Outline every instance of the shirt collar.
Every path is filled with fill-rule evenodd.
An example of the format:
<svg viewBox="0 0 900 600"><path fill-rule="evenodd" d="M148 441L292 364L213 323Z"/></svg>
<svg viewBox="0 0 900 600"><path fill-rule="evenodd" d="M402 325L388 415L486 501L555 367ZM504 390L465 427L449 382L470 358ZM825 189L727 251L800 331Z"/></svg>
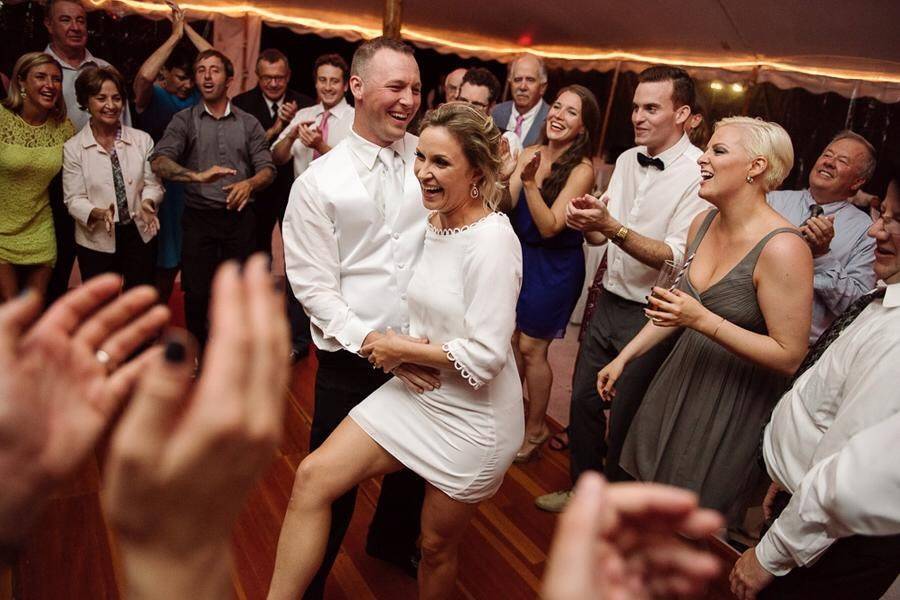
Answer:
<svg viewBox="0 0 900 600"><path fill-rule="evenodd" d="M847 200L842 200L820 205L823 210L823 216L830 216L835 214L845 208L853 205ZM808 209L817 204L818 204L808 188L803 190L803 197Z"/></svg>
<svg viewBox="0 0 900 600"><path fill-rule="evenodd" d="M80 70L87 62L93 62L99 66L100 66L96 59L86 47L85 50L85 54L84 58L77 67L73 67L56 54L52 49L50 44L48 44L44 51L56 60L64 70Z"/></svg>
<svg viewBox="0 0 900 600"><path fill-rule="evenodd" d="M887 287L882 303L885 308L893 308L900 307L900 283L886 284L882 281L878 281L878 285Z"/></svg>
<svg viewBox="0 0 900 600"><path fill-rule="evenodd" d="M369 171L375 168L378 155L382 147L372 142L365 139L359 135L351 128L350 135L348 138L350 149ZM392 143L390 147L399 154L401 158L405 159L405 135L404 137Z"/></svg>
<svg viewBox="0 0 900 600"><path fill-rule="evenodd" d="M690 138L684 133L681 138L672 146L655 156L650 157L660 159L665 167L667 168L691 146ZM649 152L645 146L641 146L641 150L649 156Z"/></svg>
<svg viewBox="0 0 900 600"><path fill-rule="evenodd" d="M263 95L264 100L266 101L267 105L271 111L273 105L279 105L283 103L286 99L286 94L274 101Z"/></svg>
<svg viewBox="0 0 900 600"><path fill-rule="evenodd" d="M82 129L82 148L88 148L94 146L100 147L98 142L97 142L89 123ZM120 126L117 130L115 138L116 143L120 141L127 144L131 144L132 140L130 135L124 126Z"/></svg>
<svg viewBox="0 0 900 600"><path fill-rule="evenodd" d="M540 109L541 108L542 100L539 100L539 102L525 113L520 115L514 103L512 108L513 116L522 116L525 121L534 116L535 116Z"/></svg>
<svg viewBox="0 0 900 600"><path fill-rule="evenodd" d="M332 115L341 116L348 106L346 98L342 98L339 102L329 109L328 109ZM325 112L324 104L320 102L315 105L314 110L314 117Z"/></svg>
<svg viewBox="0 0 900 600"><path fill-rule="evenodd" d="M210 111L205 101L201 101L201 105L202 107L203 113L207 114L211 117L216 118ZM230 99L227 103L225 112L221 118L229 117L232 113Z"/></svg>

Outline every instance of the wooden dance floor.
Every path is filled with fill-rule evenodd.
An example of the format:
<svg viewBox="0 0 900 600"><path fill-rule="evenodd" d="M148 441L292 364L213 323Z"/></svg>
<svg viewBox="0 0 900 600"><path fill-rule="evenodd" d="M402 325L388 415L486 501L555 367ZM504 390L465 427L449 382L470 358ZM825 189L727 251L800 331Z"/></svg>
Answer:
<svg viewBox="0 0 900 600"><path fill-rule="evenodd" d="M556 517L534 508L533 497L568 485L568 454L545 449L540 460L511 469L498 495L482 505L467 532L461 548L460 571L455 597L469 599L520 599L536 598ZM99 494L102 486L97 459L93 461L51 501L40 524L35 530L14 573L13 596L16 600L71 599L120 599L121 579L112 537L101 512ZM298 364L288 403L284 441L269 471L251 495L234 533L235 562L232 574L236 598L253 600L264 598L273 567L277 538L292 486L293 473L306 452L311 419L315 358L311 357ZM380 486L374 481L362 485L354 518L327 589L327 598L360 600L369 599L390 600L415 598L416 583L394 567L367 556L364 550L365 536ZM710 598L728 598L726 577L711 590Z"/></svg>

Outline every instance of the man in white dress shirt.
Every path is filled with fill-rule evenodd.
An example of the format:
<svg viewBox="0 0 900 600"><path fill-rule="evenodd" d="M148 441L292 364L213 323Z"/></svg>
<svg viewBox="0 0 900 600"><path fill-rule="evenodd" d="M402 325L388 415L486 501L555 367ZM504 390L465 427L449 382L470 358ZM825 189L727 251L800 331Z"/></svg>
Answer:
<svg viewBox="0 0 900 600"><path fill-rule="evenodd" d="M739 598L842 598L860 600L880 598L900 573L900 393L900 212L900 175L894 177L878 218L867 233L875 241L874 270L881 282L876 292L862 296L826 330L798 371L793 387L781 398L763 435L762 455L774 485L767 496L766 513L772 510L769 499L781 495L781 513L768 515L775 519L757 546L746 551L731 573L732 588Z"/></svg>
<svg viewBox="0 0 900 600"><path fill-rule="evenodd" d="M549 104L542 99L547 87L547 72L543 61L534 55L526 54L514 59L509 68L509 84L513 99L497 105L491 113L494 121L502 131L513 132L519 139L523 148L539 143L549 109Z"/></svg>
<svg viewBox="0 0 900 600"><path fill-rule="evenodd" d="M349 135L354 117L354 108L348 104L345 97L348 87L349 68L343 58L336 54L327 54L317 58L314 68L317 104L300 110L280 134L272 148L273 160L278 165L286 164L293 156L294 178L299 177L308 167L314 159L326 153Z"/></svg>
<svg viewBox="0 0 900 600"><path fill-rule="evenodd" d="M875 242L865 234L873 220L849 201L874 173L876 164L875 150L865 138L851 131L842 131L835 136L816 161L809 175L808 189L773 191L766 196L769 205L801 230L812 251L814 259L814 297L810 344L814 343L831 322L859 297L872 289L875 279L873 268Z"/></svg>
<svg viewBox="0 0 900 600"><path fill-rule="evenodd" d="M349 83L357 105L350 135L309 166L292 187L283 227L287 276L294 292L311 318L313 340L319 351L310 451L318 447L357 404L390 378L357 353L389 328L405 334L410 330L406 290L424 245L427 213L421 201L421 190L413 171L417 138L405 131L422 102L419 69L410 47L389 38L379 38L362 44L354 54ZM411 575L425 483L407 470L385 476L366 551L406 568ZM332 519L325 559L305 597L321 598L326 576L336 556L354 509L355 489L332 504ZM439 382L434 375L413 366L402 366L393 372L411 386L430 389Z"/></svg>
<svg viewBox="0 0 900 600"><path fill-rule="evenodd" d="M683 262L687 233L693 219L709 205L699 198L700 169L696 162L702 152L691 144L683 129L695 99L694 82L684 70L672 67L652 67L642 72L633 98L632 120L637 146L620 155L603 200L590 199L588 206L571 204L567 214L567 226L584 231L588 242L595 245L610 243L607 250L607 270L602 281L603 288L581 344L573 378L569 431L572 483L586 470L604 471L604 459L609 480L631 479L619 466L619 455L631 422L656 371L675 343L674 337L629 364L617 383L617 394L611 408L608 447L605 441L606 421L602 401L596 389L596 376L648 322L642 310L662 264L667 260ZM566 490L538 497L537 507L554 512L562 511L571 493Z"/></svg>

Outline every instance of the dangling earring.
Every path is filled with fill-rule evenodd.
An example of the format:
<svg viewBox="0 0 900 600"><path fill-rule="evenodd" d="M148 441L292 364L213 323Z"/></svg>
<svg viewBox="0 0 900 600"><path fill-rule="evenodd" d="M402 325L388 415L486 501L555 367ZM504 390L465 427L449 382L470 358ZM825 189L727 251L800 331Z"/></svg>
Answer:
<svg viewBox="0 0 900 600"><path fill-rule="evenodd" d="M749 175L746 177L746 181L748 184L752 184L754 179L753 178L753 177Z"/></svg>
<svg viewBox="0 0 900 600"><path fill-rule="evenodd" d="M480 196L480 191L477 186L473 183L471 188L470 193L471 198L476 199Z"/></svg>
<svg viewBox="0 0 900 600"><path fill-rule="evenodd" d="M23 99L26 97L26 92L24 88L20 88L20 94Z"/></svg>

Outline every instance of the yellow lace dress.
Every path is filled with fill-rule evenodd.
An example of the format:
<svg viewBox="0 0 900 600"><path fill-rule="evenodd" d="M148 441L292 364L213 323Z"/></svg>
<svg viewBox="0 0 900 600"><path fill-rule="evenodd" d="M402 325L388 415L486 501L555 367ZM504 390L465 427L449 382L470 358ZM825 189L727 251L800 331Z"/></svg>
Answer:
<svg viewBox="0 0 900 600"><path fill-rule="evenodd" d="M16 114L0 105L0 262L22 265L53 264L56 258L56 243L48 190L49 185L61 168L64 142L74 135L74 127L68 119L60 125L49 121L39 126L29 125Z"/></svg>

